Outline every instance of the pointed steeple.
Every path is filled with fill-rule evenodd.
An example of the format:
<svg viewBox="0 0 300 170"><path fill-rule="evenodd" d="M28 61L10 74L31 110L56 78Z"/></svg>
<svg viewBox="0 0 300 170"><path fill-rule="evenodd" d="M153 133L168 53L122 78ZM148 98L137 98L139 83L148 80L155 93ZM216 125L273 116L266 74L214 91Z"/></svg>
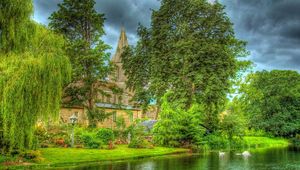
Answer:
<svg viewBox="0 0 300 170"><path fill-rule="evenodd" d="M124 47L128 46L128 42L127 37L126 35L124 26L122 26L121 31L121 33L119 39L118 44L115 55L113 56L112 61L112 62L116 63L120 63L121 61L121 55L123 51Z"/></svg>

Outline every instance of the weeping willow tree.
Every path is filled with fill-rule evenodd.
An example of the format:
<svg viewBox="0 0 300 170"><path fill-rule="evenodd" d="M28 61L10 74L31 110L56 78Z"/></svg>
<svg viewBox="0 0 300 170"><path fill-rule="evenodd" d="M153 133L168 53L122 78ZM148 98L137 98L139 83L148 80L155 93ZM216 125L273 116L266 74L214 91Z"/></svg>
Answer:
<svg viewBox="0 0 300 170"><path fill-rule="evenodd" d="M61 98L61 91L66 78L69 74L69 69L64 68L67 61L65 58L46 55L41 56L37 59L34 55L27 53L22 56L26 59L19 60L19 56L13 54L5 57L5 61L3 60L0 61L0 69L2 70L0 80L0 98L1 102L0 106L1 124L3 132L3 139L2 144L5 152L15 148L30 148L32 145L32 141L34 126L38 118L48 118L48 116L56 116L59 110L59 102Z"/></svg>
<svg viewBox="0 0 300 170"><path fill-rule="evenodd" d="M30 21L30 17L33 11L33 7L32 0L1 0L0 3L0 48L6 52L8 52L12 50L17 51L21 51L27 48L33 35L30 30L34 29L34 25Z"/></svg>
<svg viewBox="0 0 300 170"><path fill-rule="evenodd" d="M0 21L1 25L0 30L1 37L0 42L0 130L0 146L1 152L7 153L15 149L24 149L31 148L32 144L35 125L38 119L46 119L52 116L57 116L59 112L61 98L64 85L70 80L71 68L69 61L64 52L64 38L55 34L44 27L37 24L30 20L30 16L32 5L31 0L5 0L0 2L1 11L0 14ZM30 27L21 28L24 30L16 30L16 24L22 23ZM15 19L10 16L12 11L17 13ZM9 24L4 26L3 23Z"/></svg>

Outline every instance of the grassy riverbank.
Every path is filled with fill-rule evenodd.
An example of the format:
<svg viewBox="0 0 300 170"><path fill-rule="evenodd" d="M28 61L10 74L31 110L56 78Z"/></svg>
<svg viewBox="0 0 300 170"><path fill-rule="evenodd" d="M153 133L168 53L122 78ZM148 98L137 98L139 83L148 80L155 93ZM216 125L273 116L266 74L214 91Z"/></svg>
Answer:
<svg viewBox="0 0 300 170"><path fill-rule="evenodd" d="M256 149L263 148L281 147L285 147L289 146L290 143L289 142L287 139L278 138L260 137L244 137L245 144L250 148Z"/></svg>
<svg viewBox="0 0 300 170"><path fill-rule="evenodd" d="M87 149L83 149L61 148L50 148L40 149L42 156L45 160L42 162L51 164L72 163L88 162L107 161L116 160L140 158L172 154L181 153L185 153L190 150L179 148L172 148L156 147L153 149L137 149L129 148L125 145L118 145L116 149L110 150Z"/></svg>
<svg viewBox="0 0 300 170"><path fill-rule="evenodd" d="M116 149L110 150L85 149L59 148L50 148L40 149L41 155L44 159L43 163L57 164L68 163L92 162L103 161L111 161L116 160L131 159L148 157L164 155L180 153L185 153L190 150L179 148L174 148L156 147L153 149L138 149L128 148L127 145L118 145ZM286 147L289 145L289 141L285 139L274 138L262 137L245 137L244 139L249 148L254 149L266 148L279 147Z"/></svg>
<svg viewBox="0 0 300 170"><path fill-rule="evenodd" d="M39 149L40 155L42 159L39 163L34 163L30 165L34 165L41 166L50 164L51 165L58 165L58 166L66 164L94 162L111 161L141 158L157 156L173 154L186 153L190 150L179 148L174 148L156 147L152 149L138 149L128 148L127 145L118 145L115 149L110 150L102 149L96 149L62 148L47 148ZM285 139L274 138L262 137L244 137L244 141L248 148L243 149L263 149L275 147L286 147L289 145L289 141ZM4 166L3 162L4 158L0 156L0 168ZM17 164L10 164L14 166L27 164Z"/></svg>

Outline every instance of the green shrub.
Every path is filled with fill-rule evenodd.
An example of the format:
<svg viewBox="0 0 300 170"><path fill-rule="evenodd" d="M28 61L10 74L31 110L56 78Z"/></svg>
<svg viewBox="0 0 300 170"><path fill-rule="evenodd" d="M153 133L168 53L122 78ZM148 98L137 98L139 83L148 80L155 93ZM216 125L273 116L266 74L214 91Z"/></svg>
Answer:
<svg viewBox="0 0 300 170"><path fill-rule="evenodd" d="M56 146L61 147L65 147L70 146L70 129L68 126L64 125L51 125L53 126L49 126L46 130L46 128L42 126L37 126L35 130L34 136L33 147L38 147L36 146L43 147Z"/></svg>
<svg viewBox="0 0 300 170"><path fill-rule="evenodd" d="M153 146L149 141L142 137L136 137L134 138L130 141L130 142L128 146L130 148L153 148Z"/></svg>
<svg viewBox="0 0 300 170"><path fill-rule="evenodd" d="M117 143L126 143L127 138L128 134L128 131L126 129L126 125L124 117L120 116L118 118L117 116L116 123L116 127L113 131L114 133L115 139L117 139Z"/></svg>
<svg viewBox="0 0 300 170"><path fill-rule="evenodd" d="M171 147L189 146L196 145L201 142L205 129L200 125L202 121L201 120L201 113L203 113L203 109L201 105L194 103L192 105L188 110L180 107L180 104L176 103L172 103L168 101L168 97L173 94L169 92L164 95L162 99L162 103L160 115L160 119L155 125L153 130L154 138L154 142L159 145Z"/></svg>
<svg viewBox="0 0 300 170"><path fill-rule="evenodd" d="M115 138L116 141L114 142L117 144L127 144L128 134L129 132L126 130L123 131L123 130L114 129L113 131Z"/></svg>
<svg viewBox="0 0 300 170"><path fill-rule="evenodd" d="M81 136L81 140L83 143L86 149L87 148L94 149L98 148L102 148L101 147L103 144L103 142L96 137L95 134L91 133L83 133Z"/></svg>
<svg viewBox="0 0 300 170"><path fill-rule="evenodd" d="M240 137L234 137L229 141L230 149L240 149L247 146L247 145L244 139Z"/></svg>
<svg viewBox="0 0 300 170"><path fill-rule="evenodd" d="M104 128L102 128L98 130L96 135L97 139L98 139L102 141L103 141L104 144L108 144L110 140L111 141L114 141L114 133L112 129Z"/></svg>
<svg viewBox="0 0 300 170"><path fill-rule="evenodd" d="M43 141L48 139L47 132L46 128L42 126L38 126L35 128L35 132L34 133L36 137L39 141Z"/></svg>
<svg viewBox="0 0 300 170"><path fill-rule="evenodd" d="M33 149L47 145L49 145L51 142L50 135L48 133L46 128L42 126L37 126L35 129L33 140Z"/></svg>
<svg viewBox="0 0 300 170"><path fill-rule="evenodd" d="M295 137L291 139L292 144L296 147L300 147L300 134L296 134L296 136Z"/></svg>
<svg viewBox="0 0 300 170"><path fill-rule="evenodd" d="M27 160L35 162L41 162L45 159L43 159L41 154L40 151L36 151L32 150L31 151L27 151L21 154L21 157Z"/></svg>
<svg viewBox="0 0 300 170"><path fill-rule="evenodd" d="M77 145L84 145L84 143L82 139L82 135L87 133L91 133L90 132L87 128L79 127L75 127L74 132L74 144Z"/></svg>
<svg viewBox="0 0 300 170"><path fill-rule="evenodd" d="M206 141L210 148L213 149L221 149L221 148L223 149L228 148L230 143L229 142L226 138L219 133L214 133L204 137L204 141Z"/></svg>
<svg viewBox="0 0 300 170"><path fill-rule="evenodd" d="M245 130L245 136L251 136L260 137L264 137L268 136L269 137L274 137L272 135L268 134L263 130L256 130L253 128Z"/></svg>
<svg viewBox="0 0 300 170"><path fill-rule="evenodd" d="M41 155L40 151L35 151L31 150L33 151L27 151L21 154L22 157L26 159L31 160L37 157L40 157Z"/></svg>
<svg viewBox="0 0 300 170"><path fill-rule="evenodd" d="M244 136L244 134L246 125L245 121L246 122L242 114L237 113L232 111L228 111L224 116L220 123L221 131L222 129L223 135L224 133L226 138L227 137L229 141L233 140L234 136L236 136L240 137Z"/></svg>
<svg viewBox="0 0 300 170"><path fill-rule="evenodd" d="M133 124L128 127L125 131L127 135L127 139L128 138L128 134L130 134L130 138L131 138L130 142L128 146L130 148L153 148L153 144L147 139L151 134L147 131L145 130L145 126L141 125L142 120L136 120Z"/></svg>

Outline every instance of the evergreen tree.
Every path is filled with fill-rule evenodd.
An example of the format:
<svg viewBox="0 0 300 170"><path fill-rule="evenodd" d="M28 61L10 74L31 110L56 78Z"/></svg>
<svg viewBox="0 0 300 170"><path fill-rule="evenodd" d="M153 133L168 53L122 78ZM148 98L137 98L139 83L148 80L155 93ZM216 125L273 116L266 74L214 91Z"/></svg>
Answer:
<svg viewBox="0 0 300 170"><path fill-rule="evenodd" d="M227 94L231 86L231 80L234 79L238 72L247 67L249 63L248 61L240 61L238 58L246 55L245 42L239 40L235 37L231 22L224 11L224 6L217 2L212 4L204 0L162 0L160 10L153 11L152 18L151 27L147 28L140 26L138 32L140 39L136 46L126 50L123 56L123 63L126 75L128 76L128 86L138 90L137 97L140 99L146 96L145 99L154 98L160 103L159 99L167 90L171 90L175 92L171 98L174 102L180 100L184 105L184 109L190 109L194 97L198 103L202 103L204 109L205 126L212 130L218 129L218 121L217 115L224 109ZM142 67L137 67L141 63ZM141 96L139 94L147 94Z"/></svg>
<svg viewBox="0 0 300 170"><path fill-rule="evenodd" d="M88 109L88 116L90 121L90 125L95 125L97 119L103 115L103 112L95 107L99 93L105 93L98 88L102 81L103 83L110 70L109 63L109 54L105 52L109 47L100 39L104 32L103 28L104 20L104 15L98 13L94 8L95 3L94 0L88 0L84 1L80 0L65 0L59 5L59 9L51 15L50 19L51 21L49 25L53 30L64 35L68 41L67 50L72 66L73 70L72 82L66 89L66 95L72 98L68 104L73 105L81 105Z"/></svg>

